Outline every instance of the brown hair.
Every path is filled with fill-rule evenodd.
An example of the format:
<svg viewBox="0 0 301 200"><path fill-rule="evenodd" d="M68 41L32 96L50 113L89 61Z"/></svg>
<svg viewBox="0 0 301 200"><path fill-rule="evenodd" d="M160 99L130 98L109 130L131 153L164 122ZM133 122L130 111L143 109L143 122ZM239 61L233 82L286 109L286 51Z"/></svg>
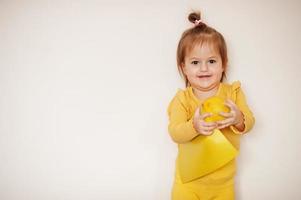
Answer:
<svg viewBox="0 0 301 200"><path fill-rule="evenodd" d="M223 36L217 31L213 28L208 26L200 20L201 18L199 12L194 12L189 14L188 20L196 25L193 27L184 31L178 44L177 51L177 64L180 75L184 78L186 87L191 85L188 80L183 71L182 65L185 61L186 55L197 45L201 45L204 43L209 43L213 45L219 53L221 57L222 61L222 66L224 70L222 75L221 82L226 78L225 70L226 71L228 60L226 43Z"/></svg>

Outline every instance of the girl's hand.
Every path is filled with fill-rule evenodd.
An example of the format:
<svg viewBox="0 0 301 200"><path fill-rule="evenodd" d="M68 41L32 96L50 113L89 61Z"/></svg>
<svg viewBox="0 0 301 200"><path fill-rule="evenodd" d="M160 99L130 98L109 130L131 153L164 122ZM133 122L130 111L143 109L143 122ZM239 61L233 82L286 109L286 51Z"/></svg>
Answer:
<svg viewBox="0 0 301 200"><path fill-rule="evenodd" d="M236 127L237 129L242 130L244 129L244 117L242 113L234 102L228 99L227 101L226 99L225 105L229 107L230 108L230 112L228 113L224 112L220 112L219 114L224 117L225 117L225 119L217 122L218 126L217 128L220 129L222 129L232 125Z"/></svg>
<svg viewBox="0 0 301 200"><path fill-rule="evenodd" d="M193 119L193 125L197 132L202 135L206 135L207 136L212 134L213 132L213 130L217 128L217 123L215 122L206 122L203 120L207 117L211 116L213 114L207 113L200 115L199 107L198 107L195 112Z"/></svg>

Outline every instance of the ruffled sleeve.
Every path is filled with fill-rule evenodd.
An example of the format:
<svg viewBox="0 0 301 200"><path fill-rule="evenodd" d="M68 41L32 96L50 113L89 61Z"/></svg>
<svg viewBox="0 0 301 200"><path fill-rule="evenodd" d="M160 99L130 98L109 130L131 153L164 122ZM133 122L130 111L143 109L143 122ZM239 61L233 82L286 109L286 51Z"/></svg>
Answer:
<svg viewBox="0 0 301 200"><path fill-rule="evenodd" d="M236 134L243 134L249 131L253 126L255 122L255 119L252 112L249 107L246 100L245 95L241 87L241 83L238 81L236 81L232 83L231 88L231 98L236 104L243 114L244 118L244 123L245 127L243 131L241 131L237 130L234 126L230 126L230 129Z"/></svg>

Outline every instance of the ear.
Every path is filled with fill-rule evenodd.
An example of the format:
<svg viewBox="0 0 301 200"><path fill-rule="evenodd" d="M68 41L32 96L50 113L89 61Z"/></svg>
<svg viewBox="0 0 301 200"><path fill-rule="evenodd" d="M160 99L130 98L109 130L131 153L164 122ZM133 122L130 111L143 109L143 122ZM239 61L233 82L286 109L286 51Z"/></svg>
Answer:
<svg viewBox="0 0 301 200"><path fill-rule="evenodd" d="M183 71L184 75L186 75L186 68L184 63L180 63L182 64L180 65Z"/></svg>
<svg viewBox="0 0 301 200"><path fill-rule="evenodd" d="M227 66L223 66L222 68L222 72L224 72L225 73L227 69Z"/></svg>

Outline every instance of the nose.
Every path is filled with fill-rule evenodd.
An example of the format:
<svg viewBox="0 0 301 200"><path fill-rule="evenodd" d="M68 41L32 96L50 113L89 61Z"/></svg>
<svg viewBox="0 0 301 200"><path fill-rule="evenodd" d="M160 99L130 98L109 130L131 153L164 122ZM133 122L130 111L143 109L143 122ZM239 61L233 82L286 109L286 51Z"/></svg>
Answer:
<svg viewBox="0 0 301 200"><path fill-rule="evenodd" d="M206 63L201 63L200 67L200 71L207 71L208 69L208 67Z"/></svg>

